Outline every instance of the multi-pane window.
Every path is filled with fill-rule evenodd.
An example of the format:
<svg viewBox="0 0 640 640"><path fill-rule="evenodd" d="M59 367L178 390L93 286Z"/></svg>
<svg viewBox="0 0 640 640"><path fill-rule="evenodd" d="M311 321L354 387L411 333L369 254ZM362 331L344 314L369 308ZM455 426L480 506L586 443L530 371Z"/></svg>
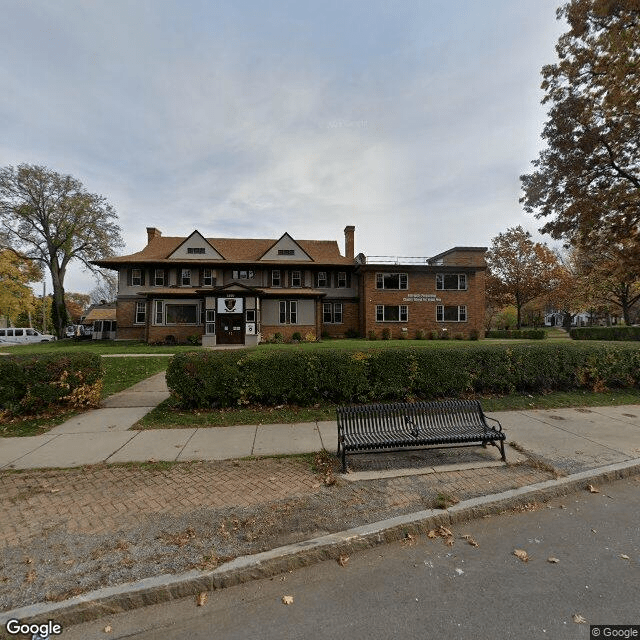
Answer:
<svg viewBox="0 0 640 640"><path fill-rule="evenodd" d="M207 309L205 313L205 332L208 334L215 334L215 310Z"/></svg>
<svg viewBox="0 0 640 640"><path fill-rule="evenodd" d="M376 322L408 322L408 305L376 305Z"/></svg>
<svg viewBox="0 0 640 640"><path fill-rule="evenodd" d="M328 285L327 272L319 272L317 273L316 282L316 286L320 288L326 288Z"/></svg>
<svg viewBox="0 0 640 640"><path fill-rule="evenodd" d="M376 289L408 290L408 273L376 273Z"/></svg>
<svg viewBox="0 0 640 640"><path fill-rule="evenodd" d="M187 253L190 254L205 254L205 248L203 247L190 247L188 248L187 249Z"/></svg>
<svg viewBox="0 0 640 640"><path fill-rule="evenodd" d="M466 274L436 274L436 290L467 290L467 281Z"/></svg>
<svg viewBox="0 0 640 640"><path fill-rule="evenodd" d="M166 320L166 324L179 325L196 325L198 322L198 304L165 304Z"/></svg>
<svg viewBox="0 0 640 640"><path fill-rule="evenodd" d="M146 301L137 301L136 303L136 307L135 324L144 324L146 319Z"/></svg>
<svg viewBox="0 0 640 640"><path fill-rule="evenodd" d="M166 284L165 279L165 270L163 269L155 269L154 274L154 285L157 286L163 286Z"/></svg>
<svg viewBox="0 0 640 640"><path fill-rule="evenodd" d="M343 307L342 303L323 303L323 323L328 324L339 324L343 322Z"/></svg>
<svg viewBox="0 0 640 640"><path fill-rule="evenodd" d="M346 288L347 286L347 276L346 272L338 272L337 277L337 287L340 288Z"/></svg>
<svg viewBox="0 0 640 640"><path fill-rule="evenodd" d="M160 325L164 323L163 312L163 300L155 300L155 324Z"/></svg>
<svg viewBox="0 0 640 640"><path fill-rule="evenodd" d="M216 282L216 279L213 275L212 269L208 268L204 268L202 271L202 282L203 286L215 286Z"/></svg>
<svg viewBox="0 0 640 640"><path fill-rule="evenodd" d="M465 305L458 306L438 305L436 307L436 320L439 322L465 322L467 319L467 309Z"/></svg>
<svg viewBox="0 0 640 640"><path fill-rule="evenodd" d="M131 274L131 285L134 286L140 286L143 284L142 279L142 270L140 269L132 269Z"/></svg>
<svg viewBox="0 0 640 640"><path fill-rule="evenodd" d="M181 273L181 285L185 286L189 286L191 283L191 269L182 268Z"/></svg>
<svg viewBox="0 0 640 640"><path fill-rule="evenodd" d="M273 287L280 287L281 285L281 274L280 270L272 270L271 275L271 283Z"/></svg>
<svg viewBox="0 0 640 640"><path fill-rule="evenodd" d="M291 286L294 287L301 287L302 283L301 275L301 271L292 271L291 274Z"/></svg>
<svg viewBox="0 0 640 640"><path fill-rule="evenodd" d="M279 320L280 324L298 324L298 305L297 301L293 300L291 301L279 301Z"/></svg>
<svg viewBox="0 0 640 640"><path fill-rule="evenodd" d="M295 250L293 249L279 249L278 251L278 255L295 255Z"/></svg>
<svg viewBox="0 0 640 640"><path fill-rule="evenodd" d="M255 279L255 271L251 270L233 270L232 275L233 279L236 280L241 279L239 280Z"/></svg>

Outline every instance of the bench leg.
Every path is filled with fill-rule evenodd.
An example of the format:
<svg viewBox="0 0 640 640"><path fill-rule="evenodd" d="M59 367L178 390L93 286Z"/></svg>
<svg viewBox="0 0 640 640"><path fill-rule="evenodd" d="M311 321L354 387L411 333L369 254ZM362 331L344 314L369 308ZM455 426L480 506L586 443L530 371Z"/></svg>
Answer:
<svg viewBox="0 0 640 640"><path fill-rule="evenodd" d="M506 458L504 446L504 441L502 440L500 440L500 447L502 458L503 461L506 462Z"/></svg>

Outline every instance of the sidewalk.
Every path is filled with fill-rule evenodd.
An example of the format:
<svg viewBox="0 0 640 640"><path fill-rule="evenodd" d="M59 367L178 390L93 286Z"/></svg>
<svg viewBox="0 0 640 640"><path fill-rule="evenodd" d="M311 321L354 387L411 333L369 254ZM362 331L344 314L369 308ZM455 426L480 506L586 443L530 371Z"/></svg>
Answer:
<svg viewBox="0 0 640 640"><path fill-rule="evenodd" d="M102 463L159 461L180 462L196 460L211 461L260 456L301 454L322 450L333 451L337 445L337 424L333 421L285 424L249 425L229 427L170 429L136 431L129 428L169 396L163 372L103 400L102 408L79 415L39 436L0 439L0 469L66 468ZM640 406L623 406L546 410L512 411L487 414L500 420L508 440L551 462L558 469L573 472L640 457ZM352 456L347 459L355 465L360 456ZM512 449L508 458L514 459Z"/></svg>
<svg viewBox="0 0 640 640"><path fill-rule="evenodd" d="M351 456L347 458L352 473L342 476L335 454L337 431L335 422L167 430L131 431L130 427L168 395L162 372L104 401L102 408L79 415L42 436L0 439L0 611L31 605L19 617L42 615L70 622L112 611L198 592L201 579L215 588L274 573L394 538L425 527L452 526L454 515L459 520L515 507L534 511L549 492L565 492L617 475L640 471L640 405L495 413L507 435L507 465L492 447ZM330 453L312 466L308 458L260 457L319 451ZM93 596L81 596L92 589L104 589Z"/></svg>

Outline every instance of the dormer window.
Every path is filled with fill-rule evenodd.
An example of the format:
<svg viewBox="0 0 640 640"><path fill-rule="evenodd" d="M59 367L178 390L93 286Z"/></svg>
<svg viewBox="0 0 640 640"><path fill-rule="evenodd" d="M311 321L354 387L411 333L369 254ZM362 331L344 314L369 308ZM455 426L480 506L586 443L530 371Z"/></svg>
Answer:
<svg viewBox="0 0 640 640"><path fill-rule="evenodd" d="M188 247L187 249L187 253L190 254L205 254L205 248L203 247Z"/></svg>

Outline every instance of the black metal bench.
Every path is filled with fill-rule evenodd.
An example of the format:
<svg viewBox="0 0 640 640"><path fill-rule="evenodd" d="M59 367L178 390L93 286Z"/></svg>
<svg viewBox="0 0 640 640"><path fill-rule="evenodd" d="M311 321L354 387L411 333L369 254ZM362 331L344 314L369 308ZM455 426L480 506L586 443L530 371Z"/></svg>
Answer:
<svg viewBox="0 0 640 640"><path fill-rule="evenodd" d="M492 445L500 449L502 460L506 461L504 446L505 435L498 420L485 416L479 402L474 400L449 400L436 402L400 403L376 404L341 407L337 408L338 442L338 454L342 459L342 469L346 473L346 454L383 452L430 447ZM487 420L494 422L497 426L488 425Z"/></svg>

